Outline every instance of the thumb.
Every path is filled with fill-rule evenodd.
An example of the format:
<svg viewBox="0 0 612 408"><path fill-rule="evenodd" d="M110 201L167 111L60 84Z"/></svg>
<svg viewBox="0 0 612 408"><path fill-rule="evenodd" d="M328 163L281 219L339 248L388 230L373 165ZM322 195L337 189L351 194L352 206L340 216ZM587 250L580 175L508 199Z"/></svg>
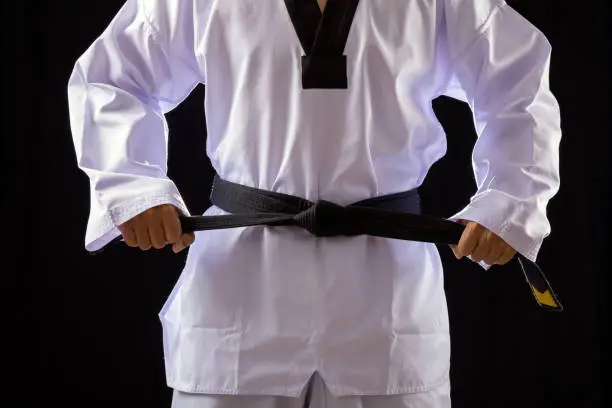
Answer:
<svg viewBox="0 0 612 408"><path fill-rule="evenodd" d="M454 255L457 259L460 259L460 257L458 253L457 245L451 244L449 244L449 246L451 249Z"/></svg>
<svg viewBox="0 0 612 408"><path fill-rule="evenodd" d="M458 245L454 244L449 244L449 245L452 250L454 255L457 259L461 259L461 257L458 251ZM461 224L461 225L466 226L468 225L470 221L463 219L456 219L455 222Z"/></svg>

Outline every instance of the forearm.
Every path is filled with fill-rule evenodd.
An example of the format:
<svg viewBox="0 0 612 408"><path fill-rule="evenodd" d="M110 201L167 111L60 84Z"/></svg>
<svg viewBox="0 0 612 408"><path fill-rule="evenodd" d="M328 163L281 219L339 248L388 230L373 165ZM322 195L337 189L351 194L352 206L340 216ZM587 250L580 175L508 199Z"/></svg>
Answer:
<svg viewBox="0 0 612 408"><path fill-rule="evenodd" d="M551 52L550 44L541 33L509 7L505 6L495 10L487 21L487 27L470 46L452 69L467 96L467 101L473 109L478 138L473 153L473 161L477 190L468 206L452 218L462 218L477 222L499 235L517 250L531 260L535 260L543 240L551 231L546 214L547 204L559 189L559 145L561 136L559 106L549 88L548 76Z"/></svg>
<svg viewBox="0 0 612 408"><path fill-rule="evenodd" d="M77 61L68 84L68 94L71 128L79 168L89 176L91 197L91 209L86 239L86 249L97 250L119 234L117 226L149 208L162 204L172 204L186 215L188 211L175 185L167 176L167 147L168 131L163 109L178 104L198 82L194 70L184 64L183 60L173 58L169 55L172 45L170 41L155 33L139 4L135 1L128 1L106 30Z"/></svg>

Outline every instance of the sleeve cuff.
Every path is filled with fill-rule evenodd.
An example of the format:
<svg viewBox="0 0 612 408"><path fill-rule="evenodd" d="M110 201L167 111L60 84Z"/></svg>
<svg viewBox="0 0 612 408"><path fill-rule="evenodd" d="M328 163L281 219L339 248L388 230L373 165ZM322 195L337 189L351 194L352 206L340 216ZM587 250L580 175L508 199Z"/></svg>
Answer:
<svg viewBox="0 0 612 408"><path fill-rule="evenodd" d="M490 191L474 196L469 204L462 210L448 219L456 222L459 218L476 222L498 235L513 248L528 259L535 262L544 238L550 233L550 227L545 214L536 209L526 210L526 206L523 201L518 201L498 191ZM491 266L480 261L481 268L487 269Z"/></svg>
<svg viewBox="0 0 612 408"><path fill-rule="evenodd" d="M88 222L85 240L85 249L90 252L97 251L101 249L121 234L117 227L137 215L150 208L164 204L171 204L178 208L181 213L186 216L190 215L189 211L178 191L175 186L174 191L162 193L152 196L142 196L132 199L105 211L93 204Z"/></svg>

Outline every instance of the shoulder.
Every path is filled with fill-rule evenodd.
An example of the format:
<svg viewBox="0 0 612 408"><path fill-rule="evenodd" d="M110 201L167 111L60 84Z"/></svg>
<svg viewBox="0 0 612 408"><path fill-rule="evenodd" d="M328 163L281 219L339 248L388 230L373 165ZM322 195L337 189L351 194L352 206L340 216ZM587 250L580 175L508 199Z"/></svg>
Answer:
<svg viewBox="0 0 612 408"><path fill-rule="evenodd" d="M450 46L453 51L452 59L456 58L472 44L480 35L486 31L496 14L506 7L506 1L500 0L438 0L443 3L444 13L444 22Z"/></svg>
<svg viewBox="0 0 612 408"><path fill-rule="evenodd" d="M156 32L167 35L171 35L177 31L186 30L191 30L196 26L206 23L211 6L216 0L135 0L138 4L140 10Z"/></svg>
<svg viewBox="0 0 612 408"><path fill-rule="evenodd" d="M445 12L448 17L452 17L457 21L476 29L487 23L486 22L494 13L507 5L506 1L502 0L441 0L444 4Z"/></svg>
<svg viewBox="0 0 612 408"><path fill-rule="evenodd" d="M207 29L211 6L218 0L135 0L138 4L138 8L143 17L147 22L153 35L160 43L171 44L180 43L193 45L202 35Z"/></svg>

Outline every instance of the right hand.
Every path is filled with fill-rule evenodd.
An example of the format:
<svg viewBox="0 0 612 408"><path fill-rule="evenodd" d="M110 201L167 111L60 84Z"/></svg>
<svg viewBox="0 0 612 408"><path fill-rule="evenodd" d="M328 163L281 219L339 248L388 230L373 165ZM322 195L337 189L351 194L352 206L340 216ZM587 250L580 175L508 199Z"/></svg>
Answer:
<svg viewBox="0 0 612 408"><path fill-rule="evenodd" d="M161 249L168 244L172 244L172 249L174 253L178 253L186 248L194 242L195 236L193 232L187 233L182 233L179 217L179 211L175 206L168 204L164 204L149 209L141 213L124 223L118 226L121 233L126 244L131 247L138 247L142 250L148 250L152 247L156 249Z"/></svg>

